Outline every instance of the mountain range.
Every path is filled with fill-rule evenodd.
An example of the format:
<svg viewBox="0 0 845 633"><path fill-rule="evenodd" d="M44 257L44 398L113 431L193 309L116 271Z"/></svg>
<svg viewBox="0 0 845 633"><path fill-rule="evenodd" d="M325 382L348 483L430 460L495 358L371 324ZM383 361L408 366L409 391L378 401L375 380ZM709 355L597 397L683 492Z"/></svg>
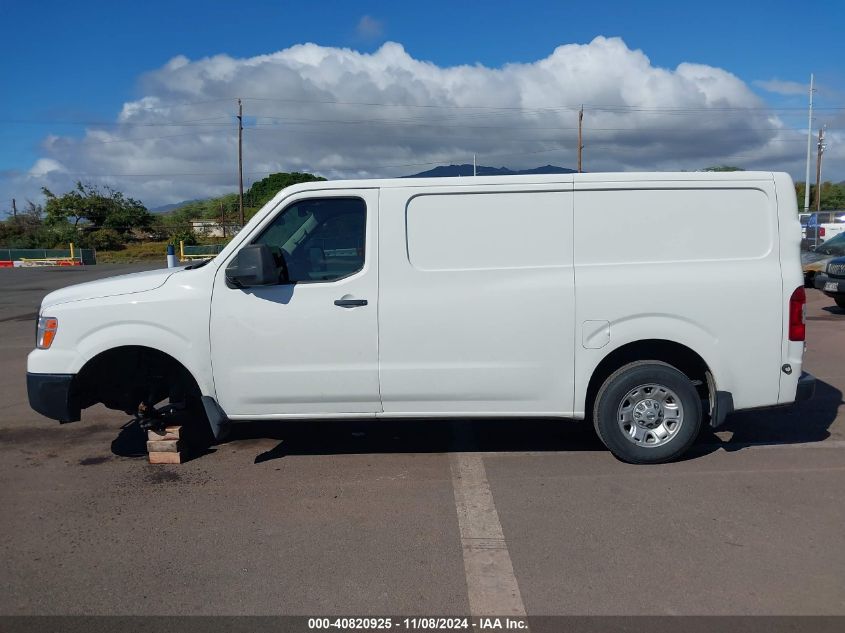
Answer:
<svg viewBox="0 0 845 633"><path fill-rule="evenodd" d="M529 169L515 170L505 167L492 167L479 165L475 167L476 175L480 176L503 175L561 174L575 173L577 170L551 165L547 165ZM439 166L432 169L404 177L411 178L448 177L473 176L473 164L468 164L454 165Z"/></svg>
<svg viewBox="0 0 845 633"><path fill-rule="evenodd" d="M505 167L495 167L476 165L476 175L480 176L503 175L559 174L575 173L577 170L551 165L547 165L529 169L515 170ZM403 178L459 177L473 175L473 164L468 164L441 166L422 172L406 176ZM148 210L154 213L166 213L193 203L204 202L200 199L193 199L159 206Z"/></svg>

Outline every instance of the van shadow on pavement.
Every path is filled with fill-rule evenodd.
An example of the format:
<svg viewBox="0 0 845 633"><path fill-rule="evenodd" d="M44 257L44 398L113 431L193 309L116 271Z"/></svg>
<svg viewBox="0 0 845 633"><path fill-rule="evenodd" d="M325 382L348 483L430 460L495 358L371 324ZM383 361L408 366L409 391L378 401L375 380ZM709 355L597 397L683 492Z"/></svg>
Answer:
<svg viewBox="0 0 845 633"><path fill-rule="evenodd" d="M826 306L821 309L833 315L841 316L845 316L845 310L835 305L831 306ZM808 316L806 320L818 320L818 317Z"/></svg>
<svg viewBox="0 0 845 633"><path fill-rule="evenodd" d="M434 419L358 420L340 419L334 420L257 421L235 423L224 443L247 450L265 443L256 440L278 440L278 445L255 456L256 464L291 455L480 452L523 452L605 451L589 422L552 419L477 419L468 420ZM842 400L842 392L827 383L818 381L814 399L788 407L741 412L731 415L717 432L731 432L731 439L724 439L709 429L704 429L697 443L687 455L691 458L719 450L739 450L751 444L797 444L821 442L830 436L829 428L835 419ZM146 435L133 420L124 425L110 447L115 455L127 457L146 456ZM215 449L191 448L188 442L188 460L210 453Z"/></svg>
<svg viewBox="0 0 845 633"><path fill-rule="evenodd" d="M829 429L835 420L842 401L842 391L827 383L817 379L815 394L812 399L788 407L743 411L729 416L724 424L718 431L729 431L733 434L729 440L723 440L710 431L705 431L699 441L701 448L732 450L739 450L751 445L802 444L820 442L830 437Z"/></svg>

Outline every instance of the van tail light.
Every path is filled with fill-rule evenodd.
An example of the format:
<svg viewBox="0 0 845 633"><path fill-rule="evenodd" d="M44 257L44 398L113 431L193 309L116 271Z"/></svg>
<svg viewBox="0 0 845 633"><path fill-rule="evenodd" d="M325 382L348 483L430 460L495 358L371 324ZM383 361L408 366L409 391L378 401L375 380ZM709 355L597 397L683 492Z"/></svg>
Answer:
<svg viewBox="0 0 845 633"><path fill-rule="evenodd" d="M806 315L806 294L803 286L795 289L790 298L789 303L789 341L805 341L806 335L806 327L805 323Z"/></svg>
<svg viewBox="0 0 845 633"><path fill-rule="evenodd" d="M818 236L821 237L825 237L826 233L826 229L824 227L820 227L819 229Z"/></svg>

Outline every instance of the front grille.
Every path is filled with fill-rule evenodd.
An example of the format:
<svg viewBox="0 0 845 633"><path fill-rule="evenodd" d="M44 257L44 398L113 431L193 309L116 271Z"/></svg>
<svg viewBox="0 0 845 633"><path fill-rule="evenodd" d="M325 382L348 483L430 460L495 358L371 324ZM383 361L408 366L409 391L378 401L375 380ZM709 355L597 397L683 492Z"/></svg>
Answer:
<svg viewBox="0 0 845 633"><path fill-rule="evenodd" d="M839 277L845 277L845 263L833 263L828 265L827 271L830 276Z"/></svg>

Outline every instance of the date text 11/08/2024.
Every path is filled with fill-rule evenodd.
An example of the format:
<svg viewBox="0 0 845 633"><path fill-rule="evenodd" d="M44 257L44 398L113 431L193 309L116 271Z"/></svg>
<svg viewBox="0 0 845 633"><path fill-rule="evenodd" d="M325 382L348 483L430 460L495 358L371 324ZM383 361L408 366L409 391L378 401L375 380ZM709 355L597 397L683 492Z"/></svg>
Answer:
<svg viewBox="0 0 845 633"><path fill-rule="evenodd" d="M421 630L528 630L528 623L524 618L501 617L480 617L476 618L456 617L407 617L401 618L379 617L355 617L351 618L308 618L308 630L404 630L408 631Z"/></svg>

